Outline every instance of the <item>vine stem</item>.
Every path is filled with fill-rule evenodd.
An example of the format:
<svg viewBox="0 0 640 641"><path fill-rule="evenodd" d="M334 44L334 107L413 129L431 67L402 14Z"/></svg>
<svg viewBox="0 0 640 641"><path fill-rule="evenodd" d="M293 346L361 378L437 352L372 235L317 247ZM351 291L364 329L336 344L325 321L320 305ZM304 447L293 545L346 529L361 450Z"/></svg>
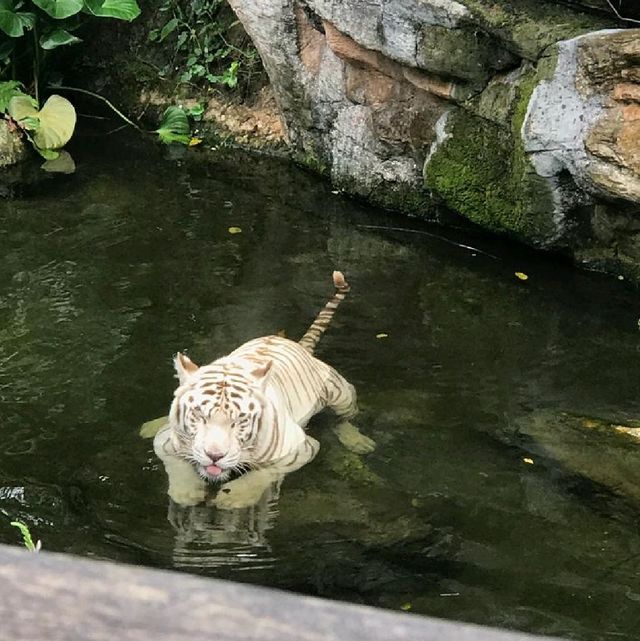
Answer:
<svg viewBox="0 0 640 641"><path fill-rule="evenodd" d="M34 43L34 60L33 64L34 74L34 85L35 99L37 103L39 109L40 104L39 97L39 60L38 49L39 45L37 33L37 21L34 21L33 29Z"/></svg>
<svg viewBox="0 0 640 641"><path fill-rule="evenodd" d="M611 0L606 0L609 6L616 16L620 20L636 24L640 24L640 20L629 18L622 16L612 3Z"/></svg>
<svg viewBox="0 0 640 641"><path fill-rule="evenodd" d="M56 85L52 85L48 88L58 90L75 92L85 94L102 101L115 113L123 120L138 131L142 133L147 133L138 125L130 119L118 109L107 99L101 95L88 90L74 87Z"/></svg>

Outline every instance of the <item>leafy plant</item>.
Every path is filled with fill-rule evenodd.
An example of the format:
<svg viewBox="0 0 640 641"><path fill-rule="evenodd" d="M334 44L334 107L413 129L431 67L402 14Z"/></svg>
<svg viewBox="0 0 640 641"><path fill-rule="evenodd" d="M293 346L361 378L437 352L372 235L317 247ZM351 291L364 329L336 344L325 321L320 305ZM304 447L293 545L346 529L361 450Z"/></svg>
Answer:
<svg viewBox="0 0 640 641"><path fill-rule="evenodd" d="M38 552L41 548L41 541L39 540L34 544L29 528L26 524L20 521L13 521L9 524L16 527L20 530L23 540L24 545L29 551L34 552Z"/></svg>
<svg viewBox="0 0 640 641"><path fill-rule="evenodd" d="M158 43L173 42L174 50L170 60L160 72L165 76L172 76L176 67L180 68L179 81L183 83L195 83L204 81L212 84L235 88L238 84L240 72L251 75L258 61L258 54L250 43L245 47L237 47L228 40L228 34L239 22L234 18L230 19L225 12L226 3L222 0L164 0L158 10L167 15L166 22L160 27L151 31L148 37L150 41Z"/></svg>
<svg viewBox="0 0 640 641"><path fill-rule="evenodd" d="M191 128L189 122L189 115L193 116L195 114L201 115L203 108L199 105L189 111L177 106L170 106L166 110L159 128L155 132L158 136L161 142L166 144L177 143L192 146L199 144L201 140L191 135Z"/></svg>
<svg viewBox="0 0 640 641"><path fill-rule="evenodd" d="M70 139L74 131L76 120L76 114L73 105L63 97L56 95L51 95L40 110L37 101L22 90L22 85L17 81L0 82L0 110L12 123L23 131L33 146L45 159L52 160L58 157L59 151Z"/></svg>
<svg viewBox="0 0 640 641"><path fill-rule="evenodd" d="M52 50L81 42L81 38L74 34L88 18L112 18L130 21L139 16L140 10L136 0L0 0L0 78L10 75L10 79L0 83L0 110L22 129L37 151L46 159L52 160L58 157L58 151L68 142L75 128L76 114L72 104L65 98L52 94L40 109L40 92L43 72L47 58ZM29 84L27 92L20 80Z"/></svg>
<svg viewBox="0 0 640 641"><path fill-rule="evenodd" d="M14 80L21 79L16 76L26 56L30 61L30 76L33 80L33 92L37 101L39 97L40 75L48 52L62 46L66 46L81 42L81 38L74 34L88 17L113 18L131 21L139 15L140 9L136 0L0 0L0 63L3 67L4 76L10 69Z"/></svg>
<svg viewBox="0 0 640 641"><path fill-rule="evenodd" d="M14 96L10 101L7 110L9 115L27 134L35 149L46 159L55 159L58 155L58 150L65 146L73 134L76 121L76 115L74 107L67 99L57 95L50 96L42 108L38 109L38 103L28 95Z"/></svg>

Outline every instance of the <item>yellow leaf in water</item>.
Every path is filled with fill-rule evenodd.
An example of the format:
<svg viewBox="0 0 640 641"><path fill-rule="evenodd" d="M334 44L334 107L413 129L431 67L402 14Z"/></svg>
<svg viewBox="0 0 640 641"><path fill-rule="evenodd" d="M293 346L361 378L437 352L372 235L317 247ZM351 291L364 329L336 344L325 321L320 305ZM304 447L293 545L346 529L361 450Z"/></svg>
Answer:
<svg viewBox="0 0 640 641"><path fill-rule="evenodd" d="M515 276L519 279L523 281L525 281L529 279L528 275L522 272L515 272Z"/></svg>
<svg viewBox="0 0 640 641"><path fill-rule="evenodd" d="M533 465L534 463L533 459L526 457L527 458L523 458L523 462L527 463L528 464Z"/></svg>
<svg viewBox="0 0 640 641"><path fill-rule="evenodd" d="M388 334L386 333L378 333L377 335L376 333L376 338L379 339L387 338L388 336Z"/></svg>
<svg viewBox="0 0 640 641"><path fill-rule="evenodd" d="M406 602L408 603L405 603L400 606L400 609L404 611L408 611L412 609L412 605L410 602Z"/></svg>
<svg viewBox="0 0 640 641"><path fill-rule="evenodd" d="M204 141L200 138L196 137L191 137L193 138L190 138L188 146L196 146L202 143Z"/></svg>
<svg viewBox="0 0 640 641"><path fill-rule="evenodd" d="M238 234L242 232L242 228L233 226L228 228L228 232L231 234Z"/></svg>

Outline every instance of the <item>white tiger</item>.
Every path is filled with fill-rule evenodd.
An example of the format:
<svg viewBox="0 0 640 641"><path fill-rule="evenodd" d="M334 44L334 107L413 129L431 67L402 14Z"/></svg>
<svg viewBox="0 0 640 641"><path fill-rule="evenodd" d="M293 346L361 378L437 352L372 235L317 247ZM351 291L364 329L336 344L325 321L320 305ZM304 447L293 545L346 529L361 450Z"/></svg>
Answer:
<svg viewBox="0 0 640 641"><path fill-rule="evenodd" d="M348 421L358 412L354 387L333 368L313 356L314 349L328 326L335 311L350 289L342 273L336 271L332 274L336 291L298 343L279 336L268 336L250 340L226 356L200 367L179 352L174 359L179 385L174 394L167 425L154 438L154 449L164 463L169 479L169 494L174 501L187 506L204 500L207 490L205 481L224 482L235 472L251 471L223 485L215 500L217 507L240 507L254 504L270 484L310 461L318 451L319 443L305 432L304 428L311 417L325 407L332 409L340 419L335 430L342 444L359 453L371 452L376 445Z"/></svg>

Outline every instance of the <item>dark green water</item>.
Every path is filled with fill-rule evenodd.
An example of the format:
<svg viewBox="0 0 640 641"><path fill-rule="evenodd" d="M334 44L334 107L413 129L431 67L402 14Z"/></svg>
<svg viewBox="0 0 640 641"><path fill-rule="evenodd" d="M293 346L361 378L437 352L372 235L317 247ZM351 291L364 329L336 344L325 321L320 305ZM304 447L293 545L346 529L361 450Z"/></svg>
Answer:
<svg viewBox="0 0 640 641"><path fill-rule="evenodd" d="M639 297L615 280L580 273L506 245L461 237L457 241L481 245L497 259L464 250L428 236L363 229L360 225L416 225L363 209L304 172L280 163L235 156L205 162L200 152L190 161L161 158L156 148L107 148L101 142L75 154L80 171L69 179L47 183L0 207L0 543L18 543L18 532L7 523L21 517L46 549L198 573L390 608L582 639L636 639L640 615L640 446L619 435L574 425L562 412L626 423L640 415ZM319 458L284 480L279 497L238 512L168 506L163 469L137 432L138 424L166 413L174 385L170 357L183 348L197 361L211 360L252 337L284 330L289 337L299 337L331 292L330 273L335 267L345 270L353 290L319 349L319 356L337 367L358 389L363 410L357 423L379 446L363 460L342 450L330 431L331 417L319 417L311 426L322 446ZM517 270L530 275L526 284L513 275Z"/></svg>

